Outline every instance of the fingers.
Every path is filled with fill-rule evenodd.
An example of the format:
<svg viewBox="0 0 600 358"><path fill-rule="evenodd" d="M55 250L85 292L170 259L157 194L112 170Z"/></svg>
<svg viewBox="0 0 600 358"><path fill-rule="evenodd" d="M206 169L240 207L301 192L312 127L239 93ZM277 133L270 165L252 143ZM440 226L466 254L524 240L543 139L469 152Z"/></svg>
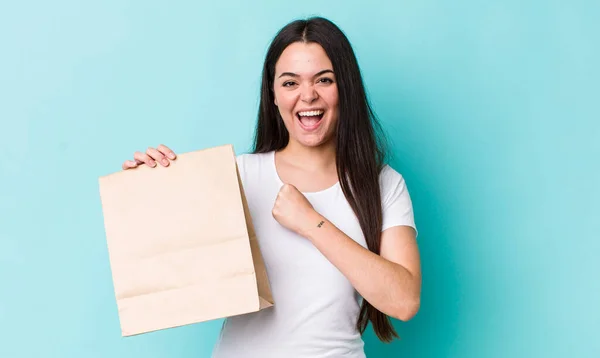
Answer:
<svg viewBox="0 0 600 358"><path fill-rule="evenodd" d="M142 164L145 164L152 168L156 167L157 163L165 167L170 165L170 160L176 160L176 154L169 148L161 143L157 148L149 147L145 153L138 151L134 153L134 160L126 160L122 165L122 169L125 170L135 168Z"/></svg>
<svg viewBox="0 0 600 358"><path fill-rule="evenodd" d="M154 160L159 163L163 166L166 167L169 165L169 161L163 153L156 149L155 148L149 147L146 152L147 156L148 155Z"/></svg>
<svg viewBox="0 0 600 358"><path fill-rule="evenodd" d="M122 169L125 170L134 168L138 166L137 162L134 160L126 160L122 165Z"/></svg>
<svg viewBox="0 0 600 358"><path fill-rule="evenodd" d="M147 154L136 151L134 154L134 158L138 165L141 164L145 164L151 167L155 167L156 166L156 162Z"/></svg>
<svg viewBox="0 0 600 358"><path fill-rule="evenodd" d="M157 150L163 154L168 158L172 160L176 159L176 155L171 149L166 146L162 144L158 146Z"/></svg>

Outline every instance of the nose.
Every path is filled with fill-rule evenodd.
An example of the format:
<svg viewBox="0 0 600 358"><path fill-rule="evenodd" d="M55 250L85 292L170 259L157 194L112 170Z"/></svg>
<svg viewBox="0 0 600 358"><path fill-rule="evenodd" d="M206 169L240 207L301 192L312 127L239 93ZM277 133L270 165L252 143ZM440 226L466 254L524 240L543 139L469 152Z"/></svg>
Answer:
<svg viewBox="0 0 600 358"><path fill-rule="evenodd" d="M300 97L303 102L307 103L311 103L315 101L318 97L318 93L317 92L312 84L305 84L301 89Z"/></svg>

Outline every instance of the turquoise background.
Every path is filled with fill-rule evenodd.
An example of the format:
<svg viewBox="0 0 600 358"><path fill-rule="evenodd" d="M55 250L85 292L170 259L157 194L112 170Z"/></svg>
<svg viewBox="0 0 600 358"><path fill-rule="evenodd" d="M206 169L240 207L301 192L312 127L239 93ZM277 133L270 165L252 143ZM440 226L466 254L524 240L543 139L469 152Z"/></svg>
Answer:
<svg viewBox="0 0 600 358"><path fill-rule="evenodd" d="M354 45L373 104L393 142L393 166L405 176L414 201L423 264L424 282L421 312L410 322L394 321L403 339L387 346L377 341L371 331L365 336L368 357L600 357L600 234L600 160L600 70L600 4L596 1L368 1L236 2L228 1L2 1L0 15L0 357L209 357L221 320L121 339L106 248L97 178L115 171L136 151L164 142L180 153L231 142L239 153L249 150L256 113L261 66L267 46L277 30L290 20L318 13L339 23Z"/></svg>

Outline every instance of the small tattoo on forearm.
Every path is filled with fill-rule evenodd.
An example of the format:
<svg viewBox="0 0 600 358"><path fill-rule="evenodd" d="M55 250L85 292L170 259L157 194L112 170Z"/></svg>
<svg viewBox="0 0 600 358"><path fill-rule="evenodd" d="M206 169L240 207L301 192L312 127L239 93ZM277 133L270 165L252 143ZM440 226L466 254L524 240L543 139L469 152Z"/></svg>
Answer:
<svg viewBox="0 0 600 358"><path fill-rule="evenodd" d="M322 221L317 225L320 229L321 227L321 226L326 222Z"/></svg>

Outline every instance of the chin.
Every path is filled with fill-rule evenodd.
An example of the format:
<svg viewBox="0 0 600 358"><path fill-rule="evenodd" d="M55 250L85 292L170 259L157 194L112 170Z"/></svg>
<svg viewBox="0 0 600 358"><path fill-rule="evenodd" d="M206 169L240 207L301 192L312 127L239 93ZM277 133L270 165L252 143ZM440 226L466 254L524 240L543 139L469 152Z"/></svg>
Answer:
<svg viewBox="0 0 600 358"><path fill-rule="evenodd" d="M321 137L315 138L305 138L307 137L302 138L294 137L294 140L299 144L306 147L312 147L314 148L322 146L330 143L333 138L328 139L326 138Z"/></svg>

